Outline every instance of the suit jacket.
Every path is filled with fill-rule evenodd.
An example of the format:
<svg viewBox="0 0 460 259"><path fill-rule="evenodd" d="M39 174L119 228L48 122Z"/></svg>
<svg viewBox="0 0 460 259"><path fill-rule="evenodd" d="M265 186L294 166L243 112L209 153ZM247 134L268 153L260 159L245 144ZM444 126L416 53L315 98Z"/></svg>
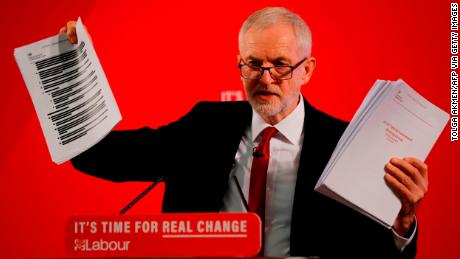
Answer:
<svg viewBox="0 0 460 259"><path fill-rule="evenodd" d="M114 131L96 145L72 160L73 165L79 170L91 175L118 182L127 181L152 181L159 175L166 175L166 186L163 205L163 212L218 212L221 208L224 195L227 189L230 171L233 167L235 155L242 137L252 118L252 110L248 102L200 102L188 113L177 121L157 129L146 128L126 131ZM325 258L415 258L416 237L401 254L396 248L391 231L349 208L314 191L314 187L345 128L347 123L329 116L317 110L305 101L304 139L295 190L291 225L290 252L292 256L318 256Z"/></svg>

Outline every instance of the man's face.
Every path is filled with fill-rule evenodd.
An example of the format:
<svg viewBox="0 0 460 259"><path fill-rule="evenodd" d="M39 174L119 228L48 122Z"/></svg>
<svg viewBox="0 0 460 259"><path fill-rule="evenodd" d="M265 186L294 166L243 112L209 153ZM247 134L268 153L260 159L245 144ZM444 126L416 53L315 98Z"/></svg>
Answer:
<svg viewBox="0 0 460 259"><path fill-rule="evenodd" d="M265 71L260 79L243 79L243 82L248 100L252 106L261 116L268 123L275 124L282 120L294 110L300 100L300 90L302 85L308 82L314 68L315 62L314 58L309 58L296 69L294 71L291 79L285 80L274 80L270 75L268 71ZM250 65L267 67L285 65L293 65L306 57L300 56L294 32L291 26L284 24L279 24L260 30L249 29L243 37L240 46L240 55L238 55L238 61Z"/></svg>

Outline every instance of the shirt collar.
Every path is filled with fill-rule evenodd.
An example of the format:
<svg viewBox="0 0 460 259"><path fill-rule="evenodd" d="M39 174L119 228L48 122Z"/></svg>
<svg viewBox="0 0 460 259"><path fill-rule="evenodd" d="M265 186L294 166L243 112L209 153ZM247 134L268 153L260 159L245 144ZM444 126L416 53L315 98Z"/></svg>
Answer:
<svg viewBox="0 0 460 259"><path fill-rule="evenodd" d="M300 101L294 111L290 113L287 117L275 125L273 125L278 131L286 140L292 144L300 144L304 126L305 110L303 97L300 95ZM252 140L254 143L256 139L264 128L272 126L264 121L262 117L253 109L253 113L251 127Z"/></svg>

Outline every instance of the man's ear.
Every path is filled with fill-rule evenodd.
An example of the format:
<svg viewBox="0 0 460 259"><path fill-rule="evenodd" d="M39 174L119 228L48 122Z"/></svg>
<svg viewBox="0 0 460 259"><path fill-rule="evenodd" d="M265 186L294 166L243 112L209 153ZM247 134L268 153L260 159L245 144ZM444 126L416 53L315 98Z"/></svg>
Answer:
<svg viewBox="0 0 460 259"><path fill-rule="evenodd" d="M305 73L302 77L302 83L303 85L308 83L316 66L316 59L313 57L311 57L307 59L302 67L304 70L305 68Z"/></svg>

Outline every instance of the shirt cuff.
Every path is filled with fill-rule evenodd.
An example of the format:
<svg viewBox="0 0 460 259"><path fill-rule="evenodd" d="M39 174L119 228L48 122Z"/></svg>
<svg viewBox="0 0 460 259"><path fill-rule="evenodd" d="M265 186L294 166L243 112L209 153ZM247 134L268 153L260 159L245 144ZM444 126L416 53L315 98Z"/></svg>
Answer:
<svg viewBox="0 0 460 259"><path fill-rule="evenodd" d="M398 250L401 252L405 249L406 246L410 244L414 237L417 229L417 219L415 219L415 227L411 228L412 233L411 233L410 237L406 238L401 236L392 228L393 236L395 244Z"/></svg>

